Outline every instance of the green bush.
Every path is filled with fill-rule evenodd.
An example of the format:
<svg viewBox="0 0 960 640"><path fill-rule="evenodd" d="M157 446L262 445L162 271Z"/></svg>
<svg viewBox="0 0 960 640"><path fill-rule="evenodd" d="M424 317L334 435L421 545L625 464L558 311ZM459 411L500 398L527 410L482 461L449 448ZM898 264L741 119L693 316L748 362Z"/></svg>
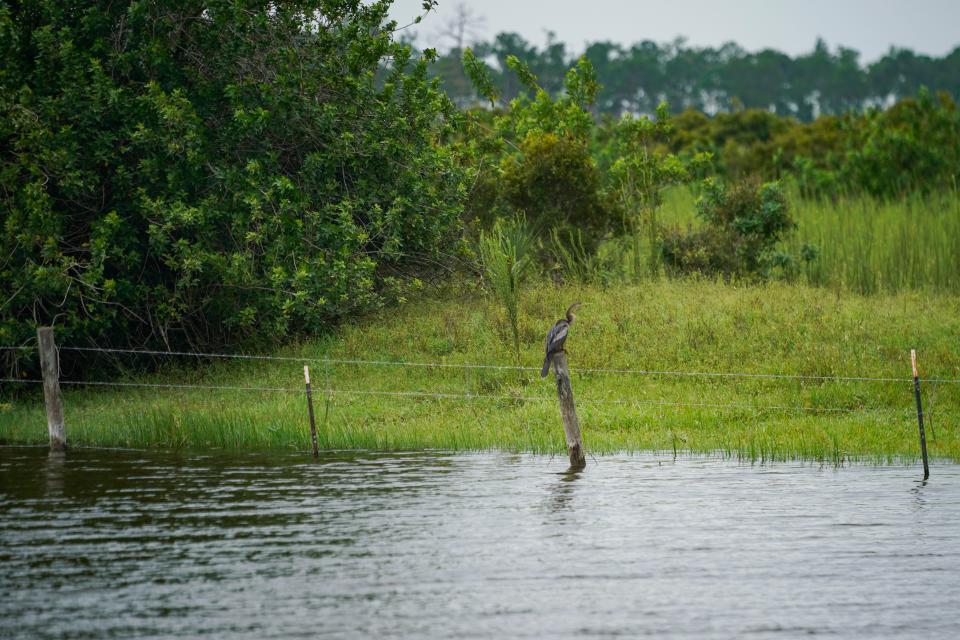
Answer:
<svg viewBox="0 0 960 640"><path fill-rule="evenodd" d="M675 154L688 155L698 152L709 152L716 158L715 167L720 174L731 179L754 176L762 176L769 179L778 177L788 157L784 158L784 140L805 127L794 119L776 115L765 110L750 109L718 114L712 118L688 109L672 119L675 131L670 140L670 148Z"/></svg>
<svg viewBox="0 0 960 640"><path fill-rule="evenodd" d="M655 247L660 230L657 213L663 202L663 191L671 185L689 180L691 175L709 163L712 156L707 152L695 154L688 162L666 151L666 145L674 132L667 105L660 103L655 118L624 116L617 124L610 138L608 155L612 160L607 174L624 212L623 230L634 239L634 258L639 257L637 241L645 233L649 247ZM655 251L648 251L647 268L650 275L657 276L660 270L659 254Z"/></svg>
<svg viewBox="0 0 960 640"><path fill-rule="evenodd" d="M836 197L844 193L862 192L881 197L899 197L911 193L954 189L960 180L960 110L946 94L935 96L924 90L915 98L906 98L886 110L876 109L863 113L850 113L840 116L823 116L810 123L803 123L764 111L750 110L719 114L711 118L697 112L687 111L673 118L675 132L670 141L670 149L682 157L708 150L716 156L716 167L720 175L730 179L755 176L770 180L793 176L804 195Z"/></svg>
<svg viewBox="0 0 960 640"><path fill-rule="evenodd" d="M74 344L188 347L279 339L294 334L320 332L333 321L380 304L383 266L438 252L456 229L462 208L466 172L443 141L458 114L436 83L427 79L427 59L412 61L410 48L394 41L388 1L368 3L340 0L277 3L253 0L153 3L128 1L108 3L4 3L0 13L0 225L0 344L26 344L39 324L56 324L61 341Z"/></svg>
<svg viewBox="0 0 960 640"><path fill-rule="evenodd" d="M903 100L886 111L871 111L858 121L850 132L849 149L840 171L847 182L873 195L882 197L899 196L909 193L955 188L960 180L960 109L945 93L935 97L925 90L917 98Z"/></svg>
<svg viewBox="0 0 960 640"><path fill-rule="evenodd" d="M577 140L548 133L530 132L522 142L518 153L509 156L501 163L499 187L502 199L510 209L525 214L534 225L546 229L553 227L576 228L595 238L610 228L616 218L601 186L601 176L585 144Z"/></svg>
<svg viewBox="0 0 960 640"><path fill-rule="evenodd" d="M463 145L477 175L466 206L469 222L477 221L487 229L500 217L523 216L548 239L551 228L580 229L591 246L605 233L621 223L618 205L604 187L603 176L591 152L590 141L595 128L591 108L598 88L592 66L583 58L565 74L565 94L555 99L538 84L536 76L517 57L508 57L506 62L525 90L494 116L491 125L488 111L470 112L468 136ZM490 70L467 49L464 53L464 65L478 92L494 103L499 99L490 77Z"/></svg>
<svg viewBox="0 0 960 640"><path fill-rule="evenodd" d="M796 226L789 214L787 202L778 183L759 184L751 180L742 181L729 188L720 182L710 179L703 184L703 192L697 203L697 213L706 223L703 228L684 232L677 229L669 230L662 239L662 254L664 263L672 273L695 272L699 273L768 277L774 267L786 267L789 259L785 254L776 251L776 245Z"/></svg>

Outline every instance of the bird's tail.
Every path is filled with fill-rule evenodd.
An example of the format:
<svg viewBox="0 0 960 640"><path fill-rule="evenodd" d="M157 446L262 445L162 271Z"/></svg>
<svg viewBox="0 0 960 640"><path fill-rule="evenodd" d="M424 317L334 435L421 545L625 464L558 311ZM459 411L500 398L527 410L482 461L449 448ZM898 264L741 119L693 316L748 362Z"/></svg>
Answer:
<svg viewBox="0 0 960 640"><path fill-rule="evenodd" d="M545 357L541 372L541 379L547 376L552 358L552 353L548 352Z"/></svg>

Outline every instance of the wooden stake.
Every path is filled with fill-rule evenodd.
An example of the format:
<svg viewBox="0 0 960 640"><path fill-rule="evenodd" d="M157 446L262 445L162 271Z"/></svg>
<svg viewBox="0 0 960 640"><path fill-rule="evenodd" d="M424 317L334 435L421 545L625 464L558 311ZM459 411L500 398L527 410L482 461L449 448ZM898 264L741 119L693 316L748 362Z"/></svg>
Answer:
<svg viewBox="0 0 960 640"><path fill-rule="evenodd" d="M929 479L929 470L928 457L925 434L923 419L923 413L921 399L920 384L916 360L916 351L911 349L911 362L914 386L914 393L916 402L919 430L922 458L924 471L923 480Z"/></svg>
<svg viewBox="0 0 960 640"><path fill-rule="evenodd" d="M579 469L586 466L586 460L573 395L565 353L561 351L553 355L553 363L557 384L558 396L571 469Z"/></svg>
<svg viewBox="0 0 960 640"><path fill-rule="evenodd" d="M310 381L309 368L305 364L304 370L306 394L310 427L312 446L313 458L319 457L319 453L317 433L315 422L311 385Z"/></svg>
<svg viewBox="0 0 960 640"><path fill-rule="evenodd" d="M40 327L37 331L39 352L41 365L45 406L48 425L49 440L51 450L58 451L64 450L66 446L66 436L62 396L59 384L59 358L52 327Z"/></svg>

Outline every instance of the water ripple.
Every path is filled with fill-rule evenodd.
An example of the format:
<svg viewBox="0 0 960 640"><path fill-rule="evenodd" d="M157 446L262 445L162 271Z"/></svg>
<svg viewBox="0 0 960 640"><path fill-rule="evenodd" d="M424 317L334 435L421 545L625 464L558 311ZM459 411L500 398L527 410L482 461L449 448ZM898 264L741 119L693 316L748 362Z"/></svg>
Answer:
<svg viewBox="0 0 960 640"><path fill-rule="evenodd" d="M865 466L834 470L796 463L751 466L707 457L673 459L652 455L601 457L583 473L564 473L562 459L510 454L385 453L332 453L313 464L298 454L156 454L140 452L76 452L53 457L38 449L0 448L0 636L29 638L176 637L286 638L453 637L503 638L680 637L698 638L828 636L859 638L922 636L926 638L960 638L960 623L954 615L960 592L960 466L938 465L932 482L918 486L914 468Z"/></svg>

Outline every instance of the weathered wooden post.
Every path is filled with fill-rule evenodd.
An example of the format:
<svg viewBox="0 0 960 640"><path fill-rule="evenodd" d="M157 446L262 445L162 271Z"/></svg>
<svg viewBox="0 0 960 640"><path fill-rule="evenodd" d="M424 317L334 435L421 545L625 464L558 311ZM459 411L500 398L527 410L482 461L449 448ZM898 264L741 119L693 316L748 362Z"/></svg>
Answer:
<svg viewBox="0 0 960 640"><path fill-rule="evenodd" d="M52 327L39 327L37 331L39 353L42 373L44 397L48 428L50 446L51 450L58 451L64 450L66 446L66 437L62 396L59 384L59 356Z"/></svg>
<svg viewBox="0 0 960 640"><path fill-rule="evenodd" d="M308 366L304 364L304 370L306 393L310 426L313 457L315 458L319 457L319 453L317 433L315 421L311 387L309 370Z"/></svg>
<svg viewBox="0 0 960 640"><path fill-rule="evenodd" d="M571 468L578 469L586 467L586 460L573 395L565 353L560 351L553 355L553 365L557 383L557 390Z"/></svg>
<svg viewBox="0 0 960 640"><path fill-rule="evenodd" d="M923 413L921 399L920 384L916 360L916 352L913 348L911 351L911 360L914 388L914 392L917 410L921 450L924 471L923 480L929 479L929 470L928 457L923 419Z"/></svg>

